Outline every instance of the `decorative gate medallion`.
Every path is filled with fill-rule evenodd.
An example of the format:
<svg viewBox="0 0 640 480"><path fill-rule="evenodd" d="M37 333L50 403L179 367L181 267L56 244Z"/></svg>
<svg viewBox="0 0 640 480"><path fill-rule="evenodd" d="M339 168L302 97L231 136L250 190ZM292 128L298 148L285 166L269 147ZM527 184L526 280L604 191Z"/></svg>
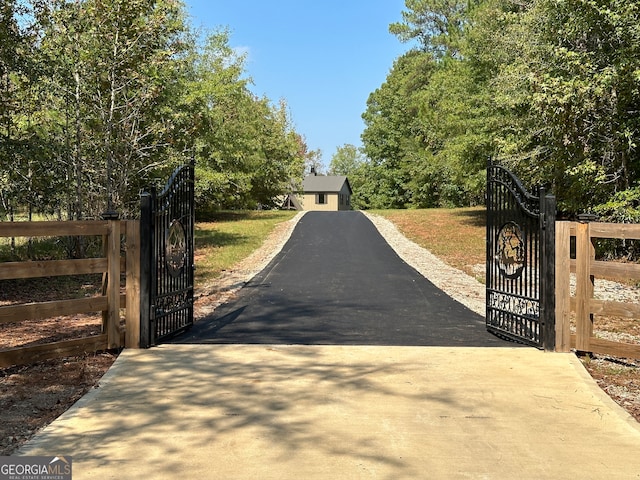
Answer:
<svg viewBox="0 0 640 480"><path fill-rule="evenodd" d="M497 261L499 270L501 274L508 278L517 278L521 275L525 265L526 258L525 254L526 248L522 231L516 223L512 222L508 222L499 230L496 245L496 250L495 260Z"/></svg>
<svg viewBox="0 0 640 480"><path fill-rule="evenodd" d="M166 250L165 254L168 271L171 276L176 277L182 273L187 257L187 253L186 236L184 228L179 220L173 220L167 232L166 245Z"/></svg>
<svg viewBox="0 0 640 480"><path fill-rule="evenodd" d="M488 331L512 340L551 350L555 347L555 232L555 197L545 195L544 189L540 189L539 196L530 195L516 177L503 167L491 164L487 168L487 234L486 323Z"/></svg>

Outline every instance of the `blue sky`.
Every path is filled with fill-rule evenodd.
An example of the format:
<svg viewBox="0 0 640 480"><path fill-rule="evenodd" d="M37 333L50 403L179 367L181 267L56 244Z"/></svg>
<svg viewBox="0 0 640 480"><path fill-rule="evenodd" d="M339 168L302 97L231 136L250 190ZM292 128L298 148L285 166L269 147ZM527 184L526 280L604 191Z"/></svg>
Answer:
<svg viewBox="0 0 640 480"><path fill-rule="evenodd" d="M292 0L238 0L234 1L214 0L185 0L193 26L206 28L229 27L231 33L230 46L247 52L246 74L254 80L253 92L260 96L265 95L274 103L282 98L286 100L297 132L305 136L310 150L322 149L324 165L328 165L337 147L347 144L361 145L360 137L364 126L360 115L365 111L367 96L383 83L395 59L410 48L388 32L388 24L401 20L401 13L404 9L404 0L324 0L320 1Z"/></svg>

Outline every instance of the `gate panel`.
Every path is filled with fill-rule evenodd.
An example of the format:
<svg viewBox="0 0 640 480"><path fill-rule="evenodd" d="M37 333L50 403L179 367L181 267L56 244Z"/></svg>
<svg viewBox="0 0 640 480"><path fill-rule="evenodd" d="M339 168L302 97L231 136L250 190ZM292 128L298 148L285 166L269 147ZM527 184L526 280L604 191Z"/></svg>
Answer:
<svg viewBox="0 0 640 480"><path fill-rule="evenodd" d="M509 339L541 348L554 349L554 325L554 259L555 197L545 195L544 189L540 189L539 197L529 194L516 177L505 168L498 165L489 165L487 172L487 236L486 291L487 295L486 318L487 329L491 332Z"/></svg>
<svg viewBox="0 0 640 480"><path fill-rule="evenodd" d="M148 347L157 343L190 327L193 323L194 277L194 164L189 164L179 168L175 171L160 194L156 194L155 190L142 195L141 237L143 242L141 268L141 347Z"/></svg>

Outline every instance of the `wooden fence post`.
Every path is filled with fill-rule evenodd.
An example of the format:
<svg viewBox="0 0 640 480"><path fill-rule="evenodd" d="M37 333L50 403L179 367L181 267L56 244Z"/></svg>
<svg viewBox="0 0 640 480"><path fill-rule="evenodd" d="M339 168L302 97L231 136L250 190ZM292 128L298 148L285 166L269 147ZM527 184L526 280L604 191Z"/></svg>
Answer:
<svg viewBox="0 0 640 480"><path fill-rule="evenodd" d="M556 341L555 350L558 352L569 352L571 348L570 333L570 312L571 308L570 299L570 222L556 222L556 256L555 260L556 264L555 274L556 280L556 314L556 323L555 327L556 335Z"/></svg>
<svg viewBox="0 0 640 480"><path fill-rule="evenodd" d="M125 342L125 348L140 348L140 221L126 221L126 316L125 327L126 329Z"/></svg>
<svg viewBox="0 0 640 480"><path fill-rule="evenodd" d="M120 325L120 316L119 312L120 308L120 221L116 219L110 219L108 223L109 224L108 247L108 281L107 286L108 316L106 332L107 334L107 348L111 349L120 348L121 344Z"/></svg>
<svg viewBox="0 0 640 480"><path fill-rule="evenodd" d="M595 250L591 241L590 232L590 224L587 222L578 222L576 225L576 350L581 351L590 351L590 340L593 333L593 327L592 316L590 310L590 303L593 292L593 278L590 274L590 266L592 261L595 257Z"/></svg>

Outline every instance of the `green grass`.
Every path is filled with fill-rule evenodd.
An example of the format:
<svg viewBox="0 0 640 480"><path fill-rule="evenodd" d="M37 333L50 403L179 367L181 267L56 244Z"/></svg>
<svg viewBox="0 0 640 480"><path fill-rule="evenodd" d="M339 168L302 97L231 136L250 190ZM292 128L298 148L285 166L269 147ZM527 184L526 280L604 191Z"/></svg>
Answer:
<svg viewBox="0 0 640 480"><path fill-rule="evenodd" d="M238 212L222 212L213 216L210 221L196 223L195 240L196 285L203 285L218 277L225 271L231 269L234 265L248 256L261 245L277 224L291 219L298 213L294 211L242 211Z"/></svg>
<svg viewBox="0 0 640 480"><path fill-rule="evenodd" d="M258 249L277 224L291 219L298 213L294 211L234 211L232 212L221 212L211 215L206 222L197 223L195 229L195 241L196 285L203 285L213 280ZM0 262L13 261L63 259L68 257L75 249L71 238L56 237L54 238L37 238L30 242L25 238L16 238L15 249L11 249L10 238L0 238ZM47 283L55 289L82 291L78 287L84 280L75 281L65 276L54 280L48 279ZM3 283L4 294L15 288L35 288L43 279L34 279L26 281L11 280L11 284ZM100 253L100 242L95 243L93 238L87 238L85 248L93 253Z"/></svg>

